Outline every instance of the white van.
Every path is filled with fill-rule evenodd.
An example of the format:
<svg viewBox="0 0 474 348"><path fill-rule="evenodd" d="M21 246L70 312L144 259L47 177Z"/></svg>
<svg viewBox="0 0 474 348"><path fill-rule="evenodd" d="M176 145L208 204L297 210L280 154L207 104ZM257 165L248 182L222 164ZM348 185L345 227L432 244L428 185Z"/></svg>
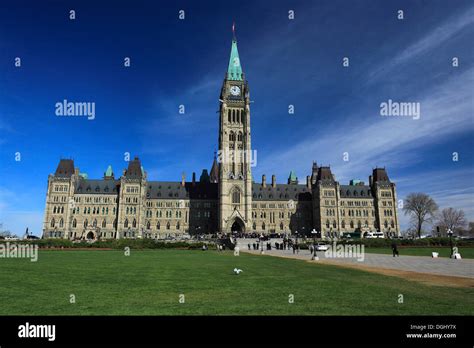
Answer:
<svg viewBox="0 0 474 348"><path fill-rule="evenodd" d="M382 232L368 232L364 233L364 238L384 238L384 233Z"/></svg>

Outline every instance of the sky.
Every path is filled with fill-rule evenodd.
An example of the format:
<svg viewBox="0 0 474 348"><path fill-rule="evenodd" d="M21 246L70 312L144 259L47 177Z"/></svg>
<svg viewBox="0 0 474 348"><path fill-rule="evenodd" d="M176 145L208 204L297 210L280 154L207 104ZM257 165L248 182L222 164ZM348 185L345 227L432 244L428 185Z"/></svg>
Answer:
<svg viewBox="0 0 474 348"><path fill-rule="evenodd" d="M41 234L47 179L55 170L60 158L73 158L77 167L91 178L101 178L109 163L118 177L126 167L125 152L139 157L150 180L179 181L183 171L188 179L211 166L218 139L218 98L229 60L233 21L235 25L241 63L250 88L251 106L252 148L257 151L257 165L253 169L254 180L275 174L279 183L285 183L292 169L303 183L314 161L321 165L330 165L340 184L347 184L350 179L360 179L366 182L374 167L385 167L391 180L396 183L398 198L402 200L411 192L424 192L432 196L441 208L453 207L464 210L469 221L474 221L473 93L474 89L474 4L469 0L444 1L396 0L238 1L44 1L4 0L0 6L0 224L21 236L27 226L36 236ZM57 117L55 104L64 100L76 102L95 102L95 117ZM381 104L389 101L420 104L420 117L381 116ZM400 212L402 230L409 226L409 219ZM123 66L125 57L130 58L130 67ZM75 10L75 19L70 19L70 10Z"/></svg>

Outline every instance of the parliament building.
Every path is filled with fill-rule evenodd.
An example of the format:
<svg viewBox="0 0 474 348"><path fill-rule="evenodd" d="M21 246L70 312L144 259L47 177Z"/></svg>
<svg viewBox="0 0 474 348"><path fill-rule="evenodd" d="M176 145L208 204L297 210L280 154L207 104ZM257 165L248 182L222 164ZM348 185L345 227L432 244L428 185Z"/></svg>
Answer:
<svg viewBox="0 0 474 348"><path fill-rule="evenodd" d="M348 185L339 184L329 166L320 166L314 161L304 183L300 183L293 170L284 184L277 183L274 174L268 183L265 174L258 183L252 179L250 102L248 84L243 73L237 48L237 40L233 37L228 68L220 93L220 109L218 143L219 151L210 170L203 170L198 180L193 172L191 182L182 176L181 181L150 181L138 157L130 160L121 177L116 177L110 165L106 170L102 179L90 179L78 169L72 159L61 159L54 174L49 175L43 226L43 238L89 239L134 238L147 238L162 239L186 234L223 233L233 232L267 234L274 233L308 235L314 230L321 233L321 237L338 237L345 233L360 233L363 238L365 232L381 231L386 237L398 235L400 231L397 208L396 186L389 178L385 168L374 168L367 183L352 179Z"/></svg>

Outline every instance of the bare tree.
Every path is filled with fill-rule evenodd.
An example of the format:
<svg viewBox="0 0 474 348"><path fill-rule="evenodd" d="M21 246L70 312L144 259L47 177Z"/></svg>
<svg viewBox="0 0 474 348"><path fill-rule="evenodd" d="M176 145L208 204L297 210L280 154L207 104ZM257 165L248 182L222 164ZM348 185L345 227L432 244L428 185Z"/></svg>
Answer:
<svg viewBox="0 0 474 348"><path fill-rule="evenodd" d="M11 232L8 230L4 230L3 227L3 223L0 223L0 236L3 237L8 237L12 236Z"/></svg>
<svg viewBox="0 0 474 348"><path fill-rule="evenodd" d="M419 239L421 237L422 225L432 221L438 208L437 204L431 197L424 193L411 193L405 198L403 210L405 215L410 215L416 227L416 231Z"/></svg>
<svg viewBox="0 0 474 348"><path fill-rule="evenodd" d="M466 226L465 214L463 210L461 209L458 210L451 207L443 209L438 215L437 218L439 226L443 227L446 232L449 229L454 232L456 228L457 229Z"/></svg>

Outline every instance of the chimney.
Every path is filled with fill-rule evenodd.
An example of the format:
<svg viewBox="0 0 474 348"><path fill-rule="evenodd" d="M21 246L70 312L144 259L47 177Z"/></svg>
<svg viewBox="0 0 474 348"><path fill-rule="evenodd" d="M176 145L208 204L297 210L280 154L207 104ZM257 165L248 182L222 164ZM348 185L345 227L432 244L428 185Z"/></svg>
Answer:
<svg viewBox="0 0 474 348"><path fill-rule="evenodd" d="M262 187L264 187L265 189L266 185L266 175L264 175L266 174L262 175Z"/></svg>
<svg viewBox="0 0 474 348"><path fill-rule="evenodd" d="M194 171L192 174L192 185L195 186L196 182L196 175Z"/></svg>
<svg viewBox="0 0 474 348"><path fill-rule="evenodd" d="M274 175L272 175L272 187L275 188L276 186L276 176Z"/></svg>
<svg viewBox="0 0 474 348"><path fill-rule="evenodd" d="M183 171L181 180L181 184L184 188L185 184L185 174Z"/></svg>
<svg viewBox="0 0 474 348"><path fill-rule="evenodd" d="M308 176L306 178L306 185L308 189L311 189L311 178L312 177Z"/></svg>
<svg viewBox="0 0 474 348"><path fill-rule="evenodd" d="M74 172L75 175L78 176L80 172L80 169L77 167L75 167Z"/></svg>
<svg viewBox="0 0 474 348"><path fill-rule="evenodd" d="M373 184L373 179L371 174L369 177L369 186L372 186Z"/></svg>

